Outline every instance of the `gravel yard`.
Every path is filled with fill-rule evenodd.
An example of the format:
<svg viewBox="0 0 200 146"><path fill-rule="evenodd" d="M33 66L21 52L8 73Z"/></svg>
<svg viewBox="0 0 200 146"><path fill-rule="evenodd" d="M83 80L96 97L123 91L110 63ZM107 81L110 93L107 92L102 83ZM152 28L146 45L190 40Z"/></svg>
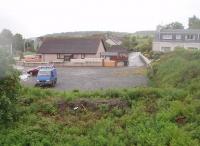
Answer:
<svg viewBox="0 0 200 146"><path fill-rule="evenodd" d="M147 84L148 79L147 78L144 74L145 74L145 69L143 68L132 68L128 67L116 68L110 68L82 67L73 67L71 68L57 68L58 76L58 81L54 89L61 90L75 90L73 89L86 90L104 89L113 88L122 88L131 87L142 86L146 86ZM36 82L36 77L30 77L27 81L23 81L22 83L27 86L34 86Z"/></svg>

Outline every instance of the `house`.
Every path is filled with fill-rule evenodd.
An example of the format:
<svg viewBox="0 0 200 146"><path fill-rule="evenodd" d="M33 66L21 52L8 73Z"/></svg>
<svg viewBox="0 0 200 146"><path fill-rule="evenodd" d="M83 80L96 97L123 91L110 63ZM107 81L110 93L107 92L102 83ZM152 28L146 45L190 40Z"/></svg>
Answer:
<svg viewBox="0 0 200 146"><path fill-rule="evenodd" d="M112 60L115 58L120 58L124 57L127 58L128 56L128 49L123 47L124 46L118 45L114 45L112 46L105 51L107 52L101 53L102 58L103 57L106 58L110 58Z"/></svg>
<svg viewBox="0 0 200 146"><path fill-rule="evenodd" d="M128 49L120 45L114 45L110 47L107 51L108 52L117 52L120 56L120 54L123 55L123 54L126 55L128 54Z"/></svg>
<svg viewBox="0 0 200 146"><path fill-rule="evenodd" d="M176 47L180 48L180 47L188 49L200 49L200 29L177 29L173 30L169 29L158 29L156 32L154 41L153 42L153 51L160 52L166 52L173 51Z"/></svg>
<svg viewBox="0 0 200 146"><path fill-rule="evenodd" d="M122 41L118 39L114 38L108 38L104 41L111 46L116 45L121 45L122 43Z"/></svg>
<svg viewBox="0 0 200 146"><path fill-rule="evenodd" d="M105 52L105 48L102 40L101 39L97 39L79 38L55 38L57 39L49 38L50 39L45 39L40 47L39 46L38 53L42 55L42 61L47 62L51 62L62 61L60 62L66 61L70 61L70 59L75 59L94 58L100 58L102 52Z"/></svg>
<svg viewBox="0 0 200 146"><path fill-rule="evenodd" d="M117 63L123 63L123 66L126 66L128 62L128 49L123 47L123 46L118 45L114 45L112 46L108 49L107 50L106 52L102 53L101 52L101 57L107 60L114 61Z"/></svg>
<svg viewBox="0 0 200 146"><path fill-rule="evenodd" d="M138 67L147 66L152 62L147 58L140 52L133 52L131 53L130 53L128 58L129 66L132 67Z"/></svg>

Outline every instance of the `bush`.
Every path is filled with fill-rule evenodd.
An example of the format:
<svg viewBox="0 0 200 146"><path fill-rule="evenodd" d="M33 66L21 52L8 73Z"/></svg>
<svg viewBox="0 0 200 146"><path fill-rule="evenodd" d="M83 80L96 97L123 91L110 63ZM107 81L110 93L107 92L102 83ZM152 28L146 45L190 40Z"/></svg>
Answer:
<svg viewBox="0 0 200 146"><path fill-rule="evenodd" d="M199 64L200 60L200 51L191 51L181 50L177 50L177 51L166 54L162 56L160 61L154 63L148 74L150 78L153 82L155 86L159 87L186 88L195 88L191 86L193 85L192 84L200 85L200 68Z"/></svg>
<svg viewBox="0 0 200 146"><path fill-rule="evenodd" d="M12 62L9 56L4 52L0 52L0 92L0 123L8 124L7 123L17 120L17 115L18 115L16 107L17 100L19 96L20 86L18 75L20 75L14 70L13 69L10 63L12 63Z"/></svg>

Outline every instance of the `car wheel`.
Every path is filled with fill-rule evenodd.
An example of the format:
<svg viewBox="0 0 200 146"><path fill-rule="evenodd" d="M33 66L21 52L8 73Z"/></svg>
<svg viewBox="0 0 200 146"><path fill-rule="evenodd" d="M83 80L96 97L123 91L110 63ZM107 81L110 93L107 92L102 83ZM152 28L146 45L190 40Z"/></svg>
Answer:
<svg viewBox="0 0 200 146"><path fill-rule="evenodd" d="M54 87L55 83L53 80L51 86Z"/></svg>

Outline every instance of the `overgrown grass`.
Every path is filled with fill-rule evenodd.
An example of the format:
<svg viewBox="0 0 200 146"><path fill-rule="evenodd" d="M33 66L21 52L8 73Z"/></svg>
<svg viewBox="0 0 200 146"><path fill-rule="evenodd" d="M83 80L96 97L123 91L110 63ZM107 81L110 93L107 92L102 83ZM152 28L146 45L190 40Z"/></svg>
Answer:
<svg viewBox="0 0 200 146"><path fill-rule="evenodd" d="M162 87L166 88L170 87L179 88L192 89L193 87L193 93L195 89L194 90L195 86L198 90L200 86L200 51L187 51L179 50L165 55L161 57L161 60L155 63L154 62L153 68L149 73L150 78L151 78L157 87Z"/></svg>
<svg viewBox="0 0 200 146"><path fill-rule="evenodd" d="M9 127L0 126L0 145L40 145L87 146L157 146L196 146L200 145L200 112L199 71L199 52L176 52L164 55L159 62L156 63L149 72L153 86L152 87L102 90L88 92L76 90L68 92L59 92L46 89L34 88L23 88L19 104L21 110L23 114L20 120ZM120 99L128 102L128 108L122 108L116 107L110 110L106 104L99 105L99 110L95 111L85 108L76 110L64 108L61 112L57 103L64 102L68 103L73 101L85 98L94 101L104 99Z"/></svg>

